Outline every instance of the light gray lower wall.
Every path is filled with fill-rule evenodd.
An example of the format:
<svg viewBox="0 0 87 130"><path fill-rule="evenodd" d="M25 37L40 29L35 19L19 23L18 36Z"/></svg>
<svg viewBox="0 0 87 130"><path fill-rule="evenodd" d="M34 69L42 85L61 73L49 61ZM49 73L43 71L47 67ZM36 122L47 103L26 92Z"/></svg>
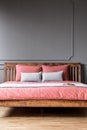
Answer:
<svg viewBox="0 0 87 130"><path fill-rule="evenodd" d="M82 63L84 68L82 69L83 74L82 76L83 82L87 83L87 55L86 57L87 50L86 52L87 46L87 1L85 0L0 0L0 82L4 81L3 80L3 66L4 62L9 61L15 62L16 61L34 61L38 62L43 61L50 62L54 61L55 62L80 62Z"/></svg>

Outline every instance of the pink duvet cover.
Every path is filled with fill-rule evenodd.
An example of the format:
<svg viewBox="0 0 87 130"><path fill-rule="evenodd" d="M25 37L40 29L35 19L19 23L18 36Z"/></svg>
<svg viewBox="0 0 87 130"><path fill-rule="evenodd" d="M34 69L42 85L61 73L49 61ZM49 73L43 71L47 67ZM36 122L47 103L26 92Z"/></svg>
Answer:
<svg viewBox="0 0 87 130"><path fill-rule="evenodd" d="M73 85L76 82L68 82L69 83L70 83L70 84L68 84L67 83L67 81L62 82L63 84L56 86L44 86L42 82L42 86L36 87L30 87L30 86L28 87L28 84L32 84L34 83L25 82L27 83L21 82L16 82L12 81L10 82L6 82L2 84L0 84L0 100L16 100L14 99L18 100L33 99L58 99L73 100L87 100L87 85L80 84L80 86ZM22 84L22 86L18 87L17 88L16 84ZM59 82L54 82L57 83L61 83ZM35 83L33 84L37 84L39 83ZM71 83L74 83L72 85ZM25 85L26 84L27 84L27 86ZM24 84L25 86L23 87ZM5 84L5 88L4 86ZM6 86L7 84L7 88Z"/></svg>

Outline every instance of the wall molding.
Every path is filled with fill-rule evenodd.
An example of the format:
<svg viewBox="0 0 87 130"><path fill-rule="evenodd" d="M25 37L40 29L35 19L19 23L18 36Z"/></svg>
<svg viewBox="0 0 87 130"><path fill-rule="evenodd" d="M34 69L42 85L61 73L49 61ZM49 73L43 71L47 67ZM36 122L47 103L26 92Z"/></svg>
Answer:
<svg viewBox="0 0 87 130"><path fill-rule="evenodd" d="M69 56L64 58L63 60L63 58L59 59L50 59L52 60L47 59L43 60L45 59L32 59L34 60L30 59L0 59L0 62L4 63L2 62L9 62L7 61L14 62L18 62L16 61L20 62L25 61L29 61L33 62L38 61L43 62L41 61L46 62L44 61L49 62L56 61L54 62L59 61L67 61L65 62L71 61L71 60L74 56L74 27L75 29L74 25L74 21L75 9L75 4L74 0L70 0L70 2L72 5L72 27L71 34L72 32L71 36L72 35L71 39L72 37L70 47L71 53L70 51L71 55L70 53Z"/></svg>

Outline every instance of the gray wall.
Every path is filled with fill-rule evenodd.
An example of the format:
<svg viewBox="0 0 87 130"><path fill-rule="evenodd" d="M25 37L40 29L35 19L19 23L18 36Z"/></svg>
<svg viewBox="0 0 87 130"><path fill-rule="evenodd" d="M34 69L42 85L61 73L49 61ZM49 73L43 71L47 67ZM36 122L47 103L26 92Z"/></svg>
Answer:
<svg viewBox="0 0 87 130"><path fill-rule="evenodd" d="M87 64L86 54L87 44L87 32L87 25L86 27L87 21L87 1L85 0L33 0L0 0L0 82L4 81L3 80L3 66L4 62L9 61L44 61L49 62L53 61L56 62L60 61L65 62L81 62L83 65L84 69L82 70L83 72L83 80L86 84L87 82Z"/></svg>
<svg viewBox="0 0 87 130"><path fill-rule="evenodd" d="M15 1L10 0L8 4L8 1L1 3L1 20L0 24L1 28L0 30L1 36L0 35L1 42L1 46L0 50L1 54L0 55L0 59L4 60L8 59L17 60L44 60L57 60L61 59L62 60L66 60L70 58L72 54L72 47L73 23L73 5L70 0L20 0L13 0ZM10 53L5 53L9 51L10 49Z"/></svg>

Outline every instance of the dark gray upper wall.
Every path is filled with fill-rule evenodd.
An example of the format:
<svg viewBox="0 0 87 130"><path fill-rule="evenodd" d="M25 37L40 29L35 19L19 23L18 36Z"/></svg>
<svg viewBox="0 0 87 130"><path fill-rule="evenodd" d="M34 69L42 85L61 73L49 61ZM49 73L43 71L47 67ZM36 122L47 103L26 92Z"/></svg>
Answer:
<svg viewBox="0 0 87 130"><path fill-rule="evenodd" d="M62 60L66 62L80 62L85 65L84 68L84 73L83 78L85 83L86 82L87 83L87 52L87 0L73 0L74 2L74 11L73 8L72 0L0 0L0 63L4 63L8 59L9 61L22 60L42 60L54 61L52 60L60 61ZM3 68L1 64L1 73Z"/></svg>
<svg viewBox="0 0 87 130"><path fill-rule="evenodd" d="M72 0L5 0L0 3L0 39L1 43L0 50L0 59L5 60L27 60L67 60L72 56L73 32L73 5L71 1Z"/></svg>
<svg viewBox="0 0 87 130"><path fill-rule="evenodd" d="M74 61L78 61L82 63L87 64L87 0L76 0L75 3L75 17L74 15L75 19L74 24L75 25L74 34L74 44L75 42L74 49L74 55L73 59Z"/></svg>

